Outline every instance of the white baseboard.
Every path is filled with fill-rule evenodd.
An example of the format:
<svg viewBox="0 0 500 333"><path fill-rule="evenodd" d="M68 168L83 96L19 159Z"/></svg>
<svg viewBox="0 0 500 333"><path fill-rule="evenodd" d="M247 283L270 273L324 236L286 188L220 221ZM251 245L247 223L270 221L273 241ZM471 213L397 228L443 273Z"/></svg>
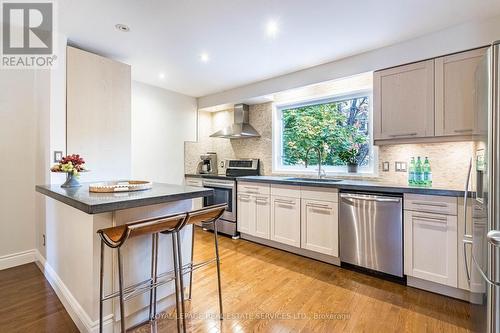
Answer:
<svg viewBox="0 0 500 333"><path fill-rule="evenodd" d="M59 299L74 322L78 329L82 332L87 332L91 333L99 331L99 322L91 320L90 316L84 310L51 266L47 263L45 258L36 250L36 262L38 266L43 273L47 280L51 285ZM104 317L103 332L113 332L113 314Z"/></svg>
<svg viewBox="0 0 500 333"><path fill-rule="evenodd" d="M38 252L35 248L30 250L24 251L7 255L0 256L0 270L1 270L21 265L33 262L36 260L36 253Z"/></svg>
<svg viewBox="0 0 500 333"><path fill-rule="evenodd" d="M454 298L460 299L469 302L470 300L470 294L468 291L448 286L439 284L434 282L428 281L418 278L407 276L407 284L408 286L424 290Z"/></svg>

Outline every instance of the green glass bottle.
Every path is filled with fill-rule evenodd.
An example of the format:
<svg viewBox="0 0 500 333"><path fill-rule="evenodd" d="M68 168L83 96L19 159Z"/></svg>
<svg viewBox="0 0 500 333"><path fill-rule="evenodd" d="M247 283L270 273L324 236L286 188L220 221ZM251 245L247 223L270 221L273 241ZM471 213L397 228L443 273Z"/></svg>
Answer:
<svg viewBox="0 0 500 333"><path fill-rule="evenodd" d="M415 167L416 169L415 163L415 159L416 158L412 157L410 162L408 174L408 184L411 185L415 185Z"/></svg>
<svg viewBox="0 0 500 333"><path fill-rule="evenodd" d="M423 166L423 177L424 185L427 186L432 186L432 174L430 162L429 163L428 157L425 157L425 160Z"/></svg>
<svg viewBox="0 0 500 333"><path fill-rule="evenodd" d="M417 159L415 169L415 185L419 185L420 186L424 184L423 181L423 167L422 162L420 156L418 156Z"/></svg>

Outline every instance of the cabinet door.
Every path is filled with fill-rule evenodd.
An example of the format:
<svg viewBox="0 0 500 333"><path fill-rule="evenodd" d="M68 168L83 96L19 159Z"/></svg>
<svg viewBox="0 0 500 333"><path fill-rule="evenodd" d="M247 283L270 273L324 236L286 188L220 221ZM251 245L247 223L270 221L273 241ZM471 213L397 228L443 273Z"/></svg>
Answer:
<svg viewBox="0 0 500 333"><path fill-rule="evenodd" d="M374 120L374 139L397 139L434 136L434 60L429 60L379 71L374 73Z"/></svg>
<svg viewBox="0 0 500 333"><path fill-rule="evenodd" d="M253 234L253 230L255 229L255 197L251 196L247 194L238 194L237 205L237 228L238 232L240 232L249 234Z"/></svg>
<svg viewBox="0 0 500 333"><path fill-rule="evenodd" d="M302 199L301 210L302 219L301 220L301 247L310 250L333 256L338 257L338 204L331 202L312 200Z"/></svg>
<svg viewBox="0 0 500 333"><path fill-rule="evenodd" d="M410 276L454 287L457 287L457 217L453 216L409 211L405 211L405 229L404 233L405 249L404 257L405 265L405 274Z"/></svg>
<svg viewBox="0 0 500 333"><path fill-rule="evenodd" d="M473 133L476 118L475 114L478 104L478 100L476 94L476 75L482 61L484 60L487 48L479 49L438 58L435 59L435 132L436 136L463 135L469 135Z"/></svg>
<svg viewBox="0 0 500 333"><path fill-rule="evenodd" d="M271 240L293 246L300 247L300 199L296 198L283 197L279 196L271 196Z"/></svg>
<svg viewBox="0 0 500 333"><path fill-rule="evenodd" d="M270 239L270 213L271 209L270 198L269 196L257 196L255 199L255 229L252 234L257 237L265 238L266 239Z"/></svg>

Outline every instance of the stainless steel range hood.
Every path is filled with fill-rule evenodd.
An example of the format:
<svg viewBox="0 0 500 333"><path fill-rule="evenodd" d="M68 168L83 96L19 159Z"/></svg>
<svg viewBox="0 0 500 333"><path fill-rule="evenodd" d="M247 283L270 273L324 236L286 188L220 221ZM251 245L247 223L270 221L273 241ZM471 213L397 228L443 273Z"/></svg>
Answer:
<svg viewBox="0 0 500 333"><path fill-rule="evenodd" d="M260 135L249 123L249 106L245 104L236 104L234 107L234 123L231 125L210 135L210 137L222 138L231 139L240 139L245 138L260 137Z"/></svg>

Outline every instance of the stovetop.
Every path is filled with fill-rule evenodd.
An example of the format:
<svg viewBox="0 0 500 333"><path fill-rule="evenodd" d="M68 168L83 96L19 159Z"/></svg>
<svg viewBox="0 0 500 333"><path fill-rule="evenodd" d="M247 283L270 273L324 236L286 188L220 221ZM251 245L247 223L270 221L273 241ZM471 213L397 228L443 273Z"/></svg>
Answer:
<svg viewBox="0 0 500 333"><path fill-rule="evenodd" d="M236 176L229 176L222 174L185 174L185 177L201 178L214 179L222 179L233 180L237 178Z"/></svg>

